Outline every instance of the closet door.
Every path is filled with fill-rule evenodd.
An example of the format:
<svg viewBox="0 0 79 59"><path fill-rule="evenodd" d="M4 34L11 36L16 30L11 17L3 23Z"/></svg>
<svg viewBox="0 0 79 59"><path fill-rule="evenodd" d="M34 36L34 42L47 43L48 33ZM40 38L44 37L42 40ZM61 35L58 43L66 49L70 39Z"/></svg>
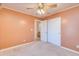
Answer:
<svg viewBox="0 0 79 59"><path fill-rule="evenodd" d="M56 18L48 20L48 42L52 43L56 45L61 46L61 18L59 17Z"/></svg>
<svg viewBox="0 0 79 59"><path fill-rule="evenodd" d="M41 38L41 41L47 42L47 20L43 21L41 21L40 24L40 32L41 36L40 34Z"/></svg>

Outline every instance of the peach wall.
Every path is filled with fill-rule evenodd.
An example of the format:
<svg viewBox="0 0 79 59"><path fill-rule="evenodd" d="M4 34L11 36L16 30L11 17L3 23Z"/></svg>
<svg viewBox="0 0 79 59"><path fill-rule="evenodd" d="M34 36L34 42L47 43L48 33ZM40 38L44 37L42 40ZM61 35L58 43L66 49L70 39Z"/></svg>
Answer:
<svg viewBox="0 0 79 59"><path fill-rule="evenodd" d="M27 43L33 41L34 39L34 20L37 18L32 16L27 15L17 12L7 9L3 8L1 9L0 10L0 49L6 48L11 46L18 45L23 43Z"/></svg>
<svg viewBox="0 0 79 59"><path fill-rule="evenodd" d="M59 16L60 16L62 20L62 24L61 35L61 39L62 43L61 41L62 45L63 46L74 50L79 51L79 48L76 48L76 45L79 45L79 6L74 8L58 13L50 16L49 16L44 19L48 19L53 18Z"/></svg>

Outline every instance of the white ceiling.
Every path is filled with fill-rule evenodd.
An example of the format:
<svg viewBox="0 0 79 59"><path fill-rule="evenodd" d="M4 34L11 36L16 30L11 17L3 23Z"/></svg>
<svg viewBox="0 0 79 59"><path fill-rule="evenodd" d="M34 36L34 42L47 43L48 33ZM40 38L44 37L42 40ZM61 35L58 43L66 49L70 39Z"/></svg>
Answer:
<svg viewBox="0 0 79 59"><path fill-rule="evenodd" d="M37 12L37 8L36 10L37 4L38 3L3 3L2 6L3 6L10 9L20 12L31 15L39 17L43 16L44 17L48 15L56 13L64 9L69 8L76 5L79 5L78 3L56 3L59 5L55 8L51 8L43 15L38 15ZM31 9L26 9L28 8L33 8Z"/></svg>

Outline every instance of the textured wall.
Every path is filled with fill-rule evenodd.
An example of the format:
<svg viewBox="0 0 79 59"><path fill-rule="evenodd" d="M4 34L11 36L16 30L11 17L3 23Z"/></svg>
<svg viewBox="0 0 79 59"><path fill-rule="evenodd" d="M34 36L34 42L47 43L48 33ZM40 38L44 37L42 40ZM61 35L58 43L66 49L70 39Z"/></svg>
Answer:
<svg viewBox="0 0 79 59"><path fill-rule="evenodd" d="M0 10L0 49L6 48L11 46L18 45L23 43L27 43L33 41L34 39L34 21L36 18L32 16L27 15L17 12L7 9L3 8L1 9Z"/></svg>

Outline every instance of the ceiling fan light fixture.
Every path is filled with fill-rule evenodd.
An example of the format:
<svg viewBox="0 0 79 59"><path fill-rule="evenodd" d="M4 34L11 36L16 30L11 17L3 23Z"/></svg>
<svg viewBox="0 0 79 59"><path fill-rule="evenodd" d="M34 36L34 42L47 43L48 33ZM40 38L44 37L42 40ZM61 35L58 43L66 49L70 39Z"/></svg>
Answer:
<svg viewBox="0 0 79 59"><path fill-rule="evenodd" d="M43 9L39 9L38 8L37 13L41 15L46 13L45 12Z"/></svg>
<svg viewBox="0 0 79 59"><path fill-rule="evenodd" d="M42 9L40 10L42 14L45 14L45 11Z"/></svg>
<svg viewBox="0 0 79 59"><path fill-rule="evenodd" d="M57 6L57 4L53 4L45 3L39 3L37 9L37 13L41 15L46 13L48 10L52 8L56 8Z"/></svg>
<svg viewBox="0 0 79 59"><path fill-rule="evenodd" d="M38 6L37 13L41 15L45 13L44 6L45 8L44 3L39 3Z"/></svg>

